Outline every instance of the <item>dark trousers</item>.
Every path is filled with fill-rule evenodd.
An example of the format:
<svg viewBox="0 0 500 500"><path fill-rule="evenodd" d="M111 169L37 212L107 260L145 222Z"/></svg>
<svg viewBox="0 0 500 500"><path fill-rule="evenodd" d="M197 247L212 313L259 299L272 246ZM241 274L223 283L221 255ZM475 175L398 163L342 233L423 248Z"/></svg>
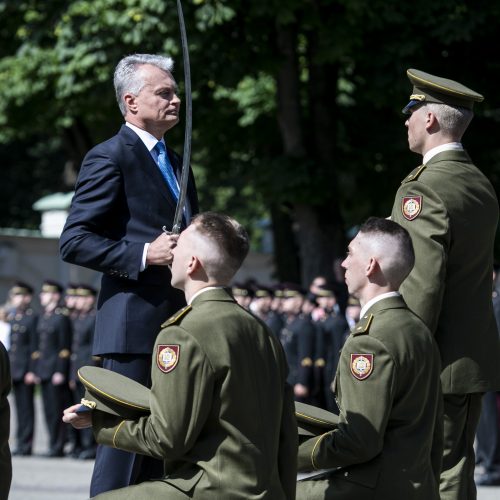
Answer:
<svg viewBox="0 0 500 500"><path fill-rule="evenodd" d="M474 447L474 440L481 410L481 404L482 394L462 394L458 395L444 394L444 446L442 468L440 483L440 500L475 500L477 495L474 479L475 460Z"/></svg>
<svg viewBox="0 0 500 500"><path fill-rule="evenodd" d="M139 483L148 479L163 477L163 462L151 458L101 445L98 445L90 489L90 496L93 497L101 493ZM103 356L103 367L131 378L149 387L151 386L151 355L123 354L111 354Z"/></svg>
<svg viewBox="0 0 500 500"><path fill-rule="evenodd" d="M16 436L17 442L17 451L22 454L30 454L32 450L33 437L34 431L34 385L26 385L22 379L18 381L13 381L14 398L15 402L17 422Z"/></svg>
<svg viewBox="0 0 500 500"><path fill-rule="evenodd" d="M484 468L486 472L492 472L500 466L500 417L497 404L497 392L486 392L483 397L481 414L476 435L477 441L476 454L477 460Z"/></svg>
<svg viewBox="0 0 500 500"><path fill-rule="evenodd" d="M62 454L65 442L66 434L66 426L62 421L62 415L67 403L66 391L63 385L57 386L53 385L51 381L41 381L41 387L44 411L49 437L49 453Z"/></svg>

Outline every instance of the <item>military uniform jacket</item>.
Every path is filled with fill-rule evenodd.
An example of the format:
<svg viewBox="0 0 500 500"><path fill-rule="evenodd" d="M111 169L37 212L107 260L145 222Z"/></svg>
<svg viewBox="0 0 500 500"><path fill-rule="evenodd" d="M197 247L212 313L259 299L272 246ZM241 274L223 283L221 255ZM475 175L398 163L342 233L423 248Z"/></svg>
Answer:
<svg viewBox="0 0 500 500"><path fill-rule="evenodd" d="M11 455L8 442L9 438L10 422L10 410L7 397L11 387L9 360L7 353L3 344L0 341L0 500L8 500L12 474Z"/></svg>
<svg viewBox="0 0 500 500"><path fill-rule="evenodd" d="M92 349L96 314L94 309L86 313L80 313L72 322L72 332L73 330L72 340L70 362L70 380L78 381L77 371L81 367L87 365L93 365Z"/></svg>
<svg viewBox="0 0 500 500"><path fill-rule="evenodd" d="M291 385L301 384L307 387L312 387L313 364L316 336L316 329L310 318L300 313L298 316L287 320L281 333L281 339L286 355L290 371L289 373L288 380Z"/></svg>
<svg viewBox="0 0 500 500"><path fill-rule="evenodd" d="M67 376L68 373L72 333L70 320L63 308L56 308L53 312L40 315L37 327L36 345L37 349L32 356L35 358L35 372L42 381L50 380L54 373L59 372Z"/></svg>
<svg viewBox="0 0 500 500"><path fill-rule="evenodd" d="M26 373L33 370L32 354L36 349L36 334L37 316L30 307L24 311L20 310L14 310L9 314L8 318L11 328L9 354L12 380L17 382L22 381Z"/></svg>
<svg viewBox="0 0 500 500"><path fill-rule="evenodd" d="M299 471L342 467L332 475L352 485L352 498L365 498L385 500L416 499L438 500L441 448L432 449L433 435L442 433L439 353L431 333L422 321L408 309L401 297L389 297L376 302L359 321L343 347L334 385L336 397L340 410L338 428L321 436L312 438L300 445L298 459ZM373 489L373 496L361 495L358 485Z"/></svg>
<svg viewBox="0 0 500 500"><path fill-rule="evenodd" d="M405 179L397 193L391 218L407 229L412 238L416 256L415 266L400 289L410 309L421 317L435 335L440 351L443 369L441 378L444 394L461 394L500 389L500 372L491 360L500 358L500 345L493 313L491 296L493 260L493 246L498 220L498 203L493 187L487 179L473 164L465 151L446 151L436 155L424 166L418 168Z"/></svg>
<svg viewBox="0 0 500 500"><path fill-rule="evenodd" d="M203 500L222 499L242 500L261 499L295 499L297 432L291 388L286 384L287 366L281 345L263 323L238 305L226 289L207 290L194 299L193 303L166 322L154 345L150 406L152 414L135 421L120 421L101 412L94 412L93 424L97 442L118 448L164 459L167 476L158 483L158 498L165 493L165 482L178 489L191 498Z"/></svg>

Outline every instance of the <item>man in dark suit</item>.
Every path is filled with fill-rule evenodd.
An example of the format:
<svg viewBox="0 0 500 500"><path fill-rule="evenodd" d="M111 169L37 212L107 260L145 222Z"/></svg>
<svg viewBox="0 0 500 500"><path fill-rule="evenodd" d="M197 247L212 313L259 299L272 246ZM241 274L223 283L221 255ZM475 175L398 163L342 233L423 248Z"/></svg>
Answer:
<svg viewBox="0 0 500 500"><path fill-rule="evenodd" d="M177 236L164 234L162 226L172 227L177 200L181 161L174 152L165 146L163 135L178 123L180 102L171 72L173 64L170 58L155 55L137 54L123 58L115 69L114 83L119 106L126 122L117 135L93 148L85 157L79 175L70 213L60 240L61 255L64 260L103 272L97 312L93 354L103 357L103 366L148 385L150 376L151 354L155 338L163 321L184 304L183 295L170 286L171 251L177 240ZM128 485L146 478L139 473L147 467L140 465L140 457L110 448L99 447L91 487L91 495ZM194 180L191 173L188 186L188 202L183 215L186 223L198 209Z"/></svg>

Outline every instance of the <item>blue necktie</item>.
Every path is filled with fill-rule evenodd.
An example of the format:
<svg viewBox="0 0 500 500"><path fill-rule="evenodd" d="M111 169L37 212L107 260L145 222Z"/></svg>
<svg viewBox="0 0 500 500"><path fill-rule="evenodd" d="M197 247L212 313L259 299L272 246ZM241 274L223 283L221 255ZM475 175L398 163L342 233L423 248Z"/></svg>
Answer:
<svg viewBox="0 0 500 500"><path fill-rule="evenodd" d="M154 148L158 155L158 165L161 172L165 180L176 200L178 200L179 196L179 190L174 172L169 160L166 150L165 144L161 141L156 144Z"/></svg>

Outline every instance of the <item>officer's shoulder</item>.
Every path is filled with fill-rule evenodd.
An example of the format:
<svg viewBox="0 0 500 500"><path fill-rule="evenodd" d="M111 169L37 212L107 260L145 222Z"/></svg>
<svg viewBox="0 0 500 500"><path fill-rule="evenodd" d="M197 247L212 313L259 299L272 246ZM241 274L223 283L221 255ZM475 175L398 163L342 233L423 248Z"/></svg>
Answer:
<svg viewBox="0 0 500 500"><path fill-rule="evenodd" d="M192 305L188 305L181 309L165 321L161 326L161 328L165 328L169 326L177 324L192 310Z"/></svg>
<svg viewBox="0 0 500 500"><path fill-rule="evenodd" d="M365 334L369 334L370 330L372 327L374 319L374 315L372 314L365 314L358 322L352 332L351 331L352 336L362 335Z"/></svg>
<svg viewBox="0 0 500 500"><path fill-rule="evenodd" d="M403 179L402 184L404 184L418 180L419 178L423 173L426 169L426 165L424 164L414 169L408 176Z"/></svg>

